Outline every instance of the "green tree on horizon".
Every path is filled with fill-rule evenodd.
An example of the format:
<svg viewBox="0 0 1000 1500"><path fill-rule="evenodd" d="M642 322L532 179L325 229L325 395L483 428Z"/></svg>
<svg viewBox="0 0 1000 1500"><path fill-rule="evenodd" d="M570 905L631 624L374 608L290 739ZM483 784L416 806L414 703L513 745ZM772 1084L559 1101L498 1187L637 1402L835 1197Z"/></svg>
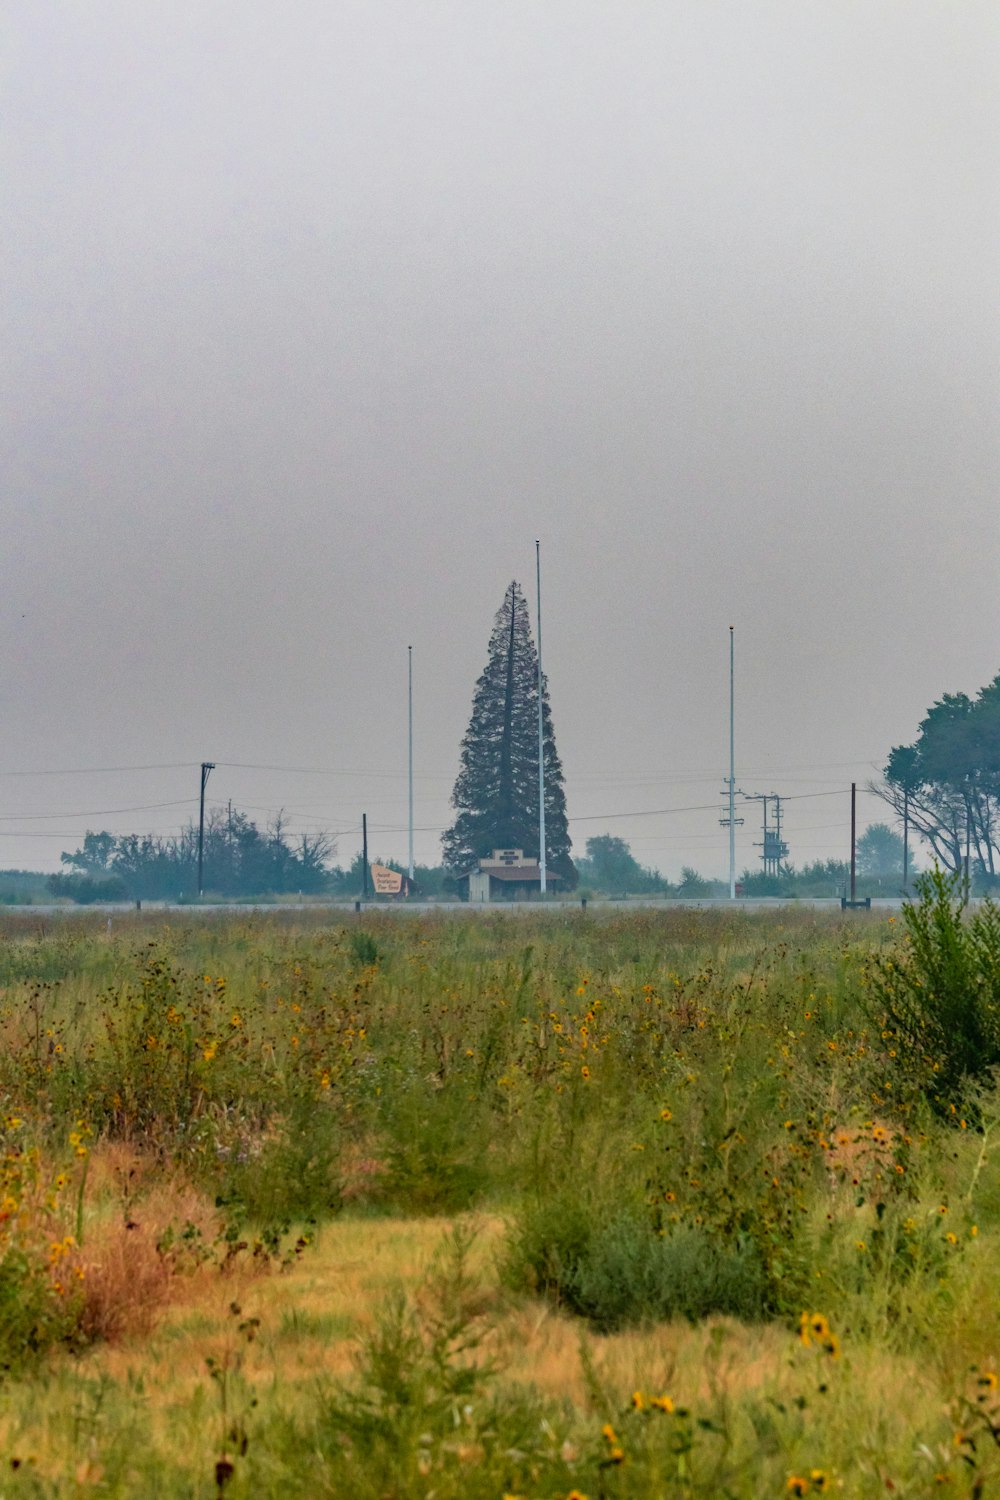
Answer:
<svg viewBox="0 0 1000 1500"><path fill-rule="evenodd" d="M880 822L870 825L858 839L856 849L858 874L881 881L902 882L904 849L902 836L887 824ZM915 875L911 854L909 875Z"/></svg>
<svg viewBox="0 0 1000 1500"><path fill-rule="evenodd" d="M669 882L665 881L658 870L648 869L638 863L626 839L610 834L594 835L586 841L586 858L577 861L580 878L602 891L614 893L650 893L669 889Z"/></svg>
<svg viewBox="0 0 1000 1500"><path fill-rule="evenodd" d="M206 818L204 844L205 889L222 896L293 893L315 893L327 887L329 862L335 852L335 841L327 833L302 834L293 842L280 812L263 831L243 812L213 807ZM98 833L88 830L81 848L60 854L61 862L77 875L91 879L120 878L129 897L167 900L196 894L198 828L192 821L176 836ZM73 885L61 886L62 894L73 894Z"/></svg>
<svg viewBox="0 0 1000 1500"><path fill-rule="evenodd" d="M929 846L937 862L954 874L963 868L967 838L974 868L988 887L1000 880L1000 674L973 698L964 693L946 694L928 710L913 744L892 747L881 782L871 787L901 818L906 814L912 827Z"/></svg>
<svg viewBox="0 0 1000 1500"><path fill-rule="evenodd" d="M518 582L511 582L495 618L489 644L487 665L476 683L469 726L462 742L460 768L451 799L458 816L442 837L445 864L456 874L467 873L496 848L521 848L530 858L539 856L538 701L538 657L531 634L526 601ZM562 769L556 747L546 681L542 676L542 706L547 870L561 879L563 889L574 888L578 874L571 858Z"/></svg>

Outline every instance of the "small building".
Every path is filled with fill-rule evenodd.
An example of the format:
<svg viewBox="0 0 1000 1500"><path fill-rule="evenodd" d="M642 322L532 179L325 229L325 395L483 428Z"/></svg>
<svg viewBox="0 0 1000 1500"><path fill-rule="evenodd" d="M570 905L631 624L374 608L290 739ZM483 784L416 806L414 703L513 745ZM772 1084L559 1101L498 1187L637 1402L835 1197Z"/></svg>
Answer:
<svg viewBox="0 0 1000 1500"><path fill-rule="evenodd" d="M538 893L541 887L541 870L538 861L525 857L522 849L496 849L489 857L480 859L478 868L468 874L468 901L478 903L499 899L519 899ZM559 876L546 871L546 886L554 885L560 880Z"/></svg>

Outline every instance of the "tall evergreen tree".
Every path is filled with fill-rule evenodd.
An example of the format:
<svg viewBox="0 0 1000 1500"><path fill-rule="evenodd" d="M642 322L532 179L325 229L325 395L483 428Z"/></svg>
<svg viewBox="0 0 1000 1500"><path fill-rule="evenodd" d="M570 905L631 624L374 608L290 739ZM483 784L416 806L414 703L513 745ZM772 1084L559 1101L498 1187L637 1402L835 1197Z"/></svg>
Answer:
<svg viewBox="0 0 1000 1500"><path fill-rule="evenodd" d="M511 582L494 622L487 664L476 685L470 722L462 743L461 766L451 799L458 816L442 838L446 866L455 871L468 872L496 848L520 848L533 859L539 855L538 704L538 657L531 634L526 603L518 582ZM571 859L562 771L555 740L544 674L542 684L547 871L560 877L563 890L575 886L578 875Z"/></svg>

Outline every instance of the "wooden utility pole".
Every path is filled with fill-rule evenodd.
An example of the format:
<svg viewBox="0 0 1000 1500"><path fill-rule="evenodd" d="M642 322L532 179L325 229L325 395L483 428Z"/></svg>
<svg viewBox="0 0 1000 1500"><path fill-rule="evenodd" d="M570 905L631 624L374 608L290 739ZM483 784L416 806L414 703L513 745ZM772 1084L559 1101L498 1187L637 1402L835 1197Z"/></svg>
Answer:
<svg viewBox="0 0 1000 1500"><path fill-rule="evenodd" d="M851 845L850 868L850 898L852 907L856 900L856 783L851 783Z"/></svg>
<svg viewBox="0 0 1000 1500"><path fill-rule="evenodd" d="M197 892L199 900L203 895L203 857L205 806L205 794L207 782L211 772L215 767L215 763L201 763L200 801L199 822L197 885Z"/></svg>

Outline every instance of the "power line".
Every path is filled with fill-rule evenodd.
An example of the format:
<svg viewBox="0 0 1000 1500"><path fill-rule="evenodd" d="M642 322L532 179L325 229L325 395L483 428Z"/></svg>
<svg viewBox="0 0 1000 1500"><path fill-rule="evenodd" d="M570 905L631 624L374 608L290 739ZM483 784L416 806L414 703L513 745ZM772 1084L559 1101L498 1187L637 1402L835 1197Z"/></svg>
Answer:
<svg viewBox="0 0 1000 1500"><path fill-rule="evenodd" d="M93 767L46 770L12 770L0 771L0 777L43 777L98 774L115 774L128 772L176 769L190 769L195 762L163 763L127 766Z"/></svg>
<svg viewBox="0 0 1000 1500"><path fill-rule="evenodd" d="M57 814L14 814L0 815L0 821L11 821L17 819L23 819L29 821L46 821L67 818L108 816L118 814L189 805L196 799L188 798L153 804L137 805L126 807L73 812L61 812Z"/></svg>
<svg viewBox="0 0 1000 1500"><path fill-rule="evenodd" d="M292 774L356 777L399 780L405 779L407 772L390 772L367 769L340 769L324 767L292 766L258 763L228 762L215 762L219 768L250 769ZM452 779L443 773L425 773L418 775L417 779L439 781Z"/></svg>

